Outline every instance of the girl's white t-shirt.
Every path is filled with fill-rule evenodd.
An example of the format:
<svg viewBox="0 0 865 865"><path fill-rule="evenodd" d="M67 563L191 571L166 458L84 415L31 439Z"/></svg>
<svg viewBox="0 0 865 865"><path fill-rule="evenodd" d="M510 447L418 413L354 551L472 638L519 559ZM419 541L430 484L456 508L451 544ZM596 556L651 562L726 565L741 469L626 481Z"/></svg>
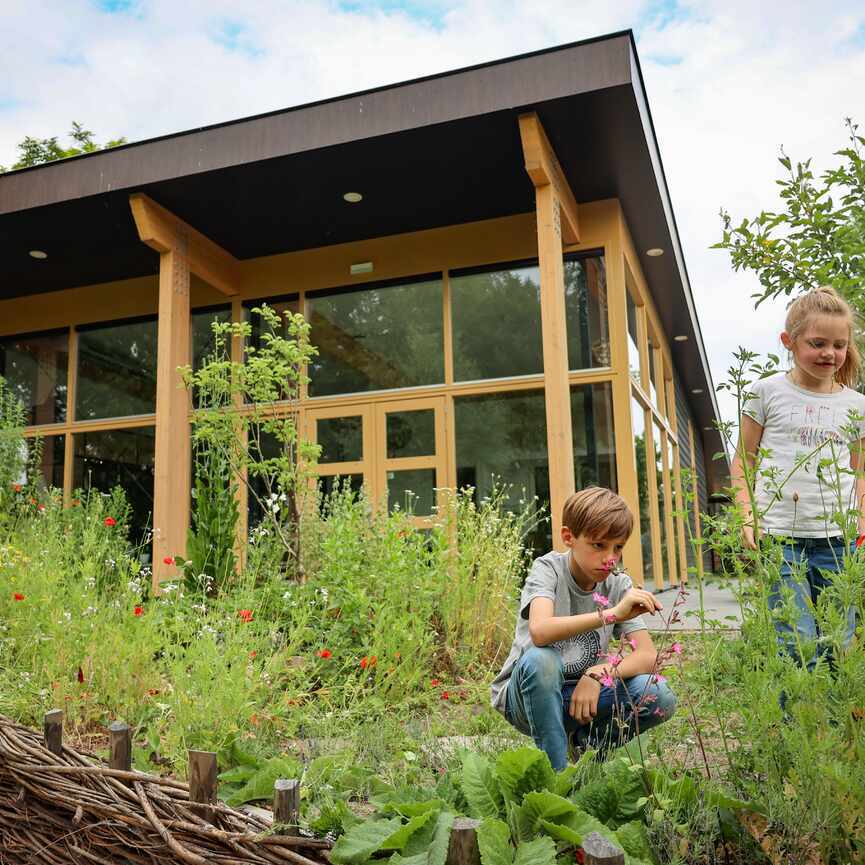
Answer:
<svg viewBox="0 0 865 865"><path fill-rule="evenodd" d="M761 529L770 534L809 538L838 536L842 534L840 513L857 509L854 475L850 467L850 451L865 435L865 395L846 387L832 394L816 393L797 386L786 373L782 373L758 381L751 386L743 411L764 428L759 448L768 453L762 459L756 486L756 502L761 516L759 522Z"/></svg>

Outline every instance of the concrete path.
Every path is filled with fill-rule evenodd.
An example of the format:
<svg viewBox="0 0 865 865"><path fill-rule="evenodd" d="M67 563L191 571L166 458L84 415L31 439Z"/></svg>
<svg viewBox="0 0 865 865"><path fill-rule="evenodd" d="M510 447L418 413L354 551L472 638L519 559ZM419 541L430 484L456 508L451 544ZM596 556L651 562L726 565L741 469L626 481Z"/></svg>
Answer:
<svg viewBox="0 0 865 865"><path fill-rule="evenodd" d="M719 581L708 575L703 582L703 606L706 618L706 629L741 630L741 615L738 603L731 590L720 586ZM682 603L675 608L679 613L680 620L670 626L670 631L700 631L700 620L698 615L700 608L700 599L697 583L693 580L686 588L687 594ZM650 631L664 631L668 617L679 597L678 586L655 593L665 608L662 612L654 616L644 616Z"/></svg>

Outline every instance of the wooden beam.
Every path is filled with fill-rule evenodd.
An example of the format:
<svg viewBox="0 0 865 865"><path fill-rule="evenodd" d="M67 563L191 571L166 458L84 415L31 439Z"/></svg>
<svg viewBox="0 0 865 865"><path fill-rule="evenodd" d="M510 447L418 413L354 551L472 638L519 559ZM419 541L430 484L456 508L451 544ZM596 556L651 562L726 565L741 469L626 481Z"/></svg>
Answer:
<svg viewBox="0 0 865 865"><path fill-rule="evenodd" d="M190 271L182 242L177 249L162 253L160 257L154 473L153 550L153 584L158 589L159 582L175 575L174 556L185 556L188 524L191 478L191 450L189 427L189 397L178 368L189 364L191 336L189 291Z"/></svg>
<svg viewBox="0 0 865 865"><path fill-rule="evenodd" d="M240 280L238 260L200 232L143 193L135 193L130 196L130 205L140 238L146 244L161 254L175 250L177 237L184 240L184 256L190 271L226 295L238 295Z"/></svg>
<svg viewBox="0 0 865 865"><path fill-rule="evenodd" d="M526 170L536 188L552 186L559 204L561 213L561 234L565 244L575 244L580 242L580 231L577 204L554 150L536 113L531 113L519 116L519 125Z"/></svg>

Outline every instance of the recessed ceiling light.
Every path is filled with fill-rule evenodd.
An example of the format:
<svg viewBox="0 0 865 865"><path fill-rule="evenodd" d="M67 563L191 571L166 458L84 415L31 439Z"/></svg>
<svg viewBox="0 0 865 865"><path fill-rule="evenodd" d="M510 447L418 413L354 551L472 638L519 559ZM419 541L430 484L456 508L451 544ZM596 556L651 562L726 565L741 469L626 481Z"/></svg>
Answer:
<svg viewBox="0 0 865 865"><path fill-rule="evenodd" d="M674 335L674 341L680 342L684 342L688 340L688 336L684 334Z"/></svg>
<svg viewBox="0 0 865 865"><path fill-rule="evenodd" d="M712 432L716 431L715 428L715 427L708 426L703 428L706 431L712 431Z"/></svg>
<svg viewBox="0 0 865 865"><path fill-rule="evenodd" d="M693 395L698 395L703 393L703 389L701 388L695 388L691 391Z"/></svg>
<svg viewBox="0 0 865 865"><path fill-rule="evenodd" d="M38 260L42 260L47 259L48 256L47 253L41 250L30 250L29 255L33 258Z"/></svg>
<svg viewBox="0 0 865 865"><path fill-rule="evenodd" d="M658 257L664 254L664 250L660 248L651 248L645 251L647 256L654 257Z"/></svg>
<svg viewBox="0 0 865 865"><path fill-rule="evenodd" d="M357 203L361 201L363 197L361 193L355 192L348 192L343 195L344 201L351 203Z"/></svg>

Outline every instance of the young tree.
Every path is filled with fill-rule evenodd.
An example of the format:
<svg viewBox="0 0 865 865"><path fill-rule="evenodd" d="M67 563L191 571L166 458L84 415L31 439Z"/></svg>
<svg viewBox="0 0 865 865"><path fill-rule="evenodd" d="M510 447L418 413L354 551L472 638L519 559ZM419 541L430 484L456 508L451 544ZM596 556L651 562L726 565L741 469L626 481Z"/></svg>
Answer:
<svg viewBox="0 0 865 865"><path fill-rule="evenodd" d="M865 152L865 139L858 134L858 126L848 118L846 122L849 138L848 146L836 152L841 159L840 164L816 177L809 160L795 163L782 151L779 160L787 175L777 181L785 208L777 212L765 211L736 225L728 212L720 211L724 226L722 240L713 247L728 250L735 270L751 270L757 275L763 290L754 295L757 305L768 298L802 292L829 283L860 311L865 310Z"/></svg>
<svg viewBox="0 0 865 865"><path fill-rule="evenodd" d="M19 153L19 159L10 169L0 166L0 173L10 170L15 170L98 150L111 148L127 143L126 138L113 139L100 146L94 139L94 133L76 121L73 121L69 136L74 143L71 147L65 148L60 145L57 136L42 139L26 136L17 146Z"/></svg>

